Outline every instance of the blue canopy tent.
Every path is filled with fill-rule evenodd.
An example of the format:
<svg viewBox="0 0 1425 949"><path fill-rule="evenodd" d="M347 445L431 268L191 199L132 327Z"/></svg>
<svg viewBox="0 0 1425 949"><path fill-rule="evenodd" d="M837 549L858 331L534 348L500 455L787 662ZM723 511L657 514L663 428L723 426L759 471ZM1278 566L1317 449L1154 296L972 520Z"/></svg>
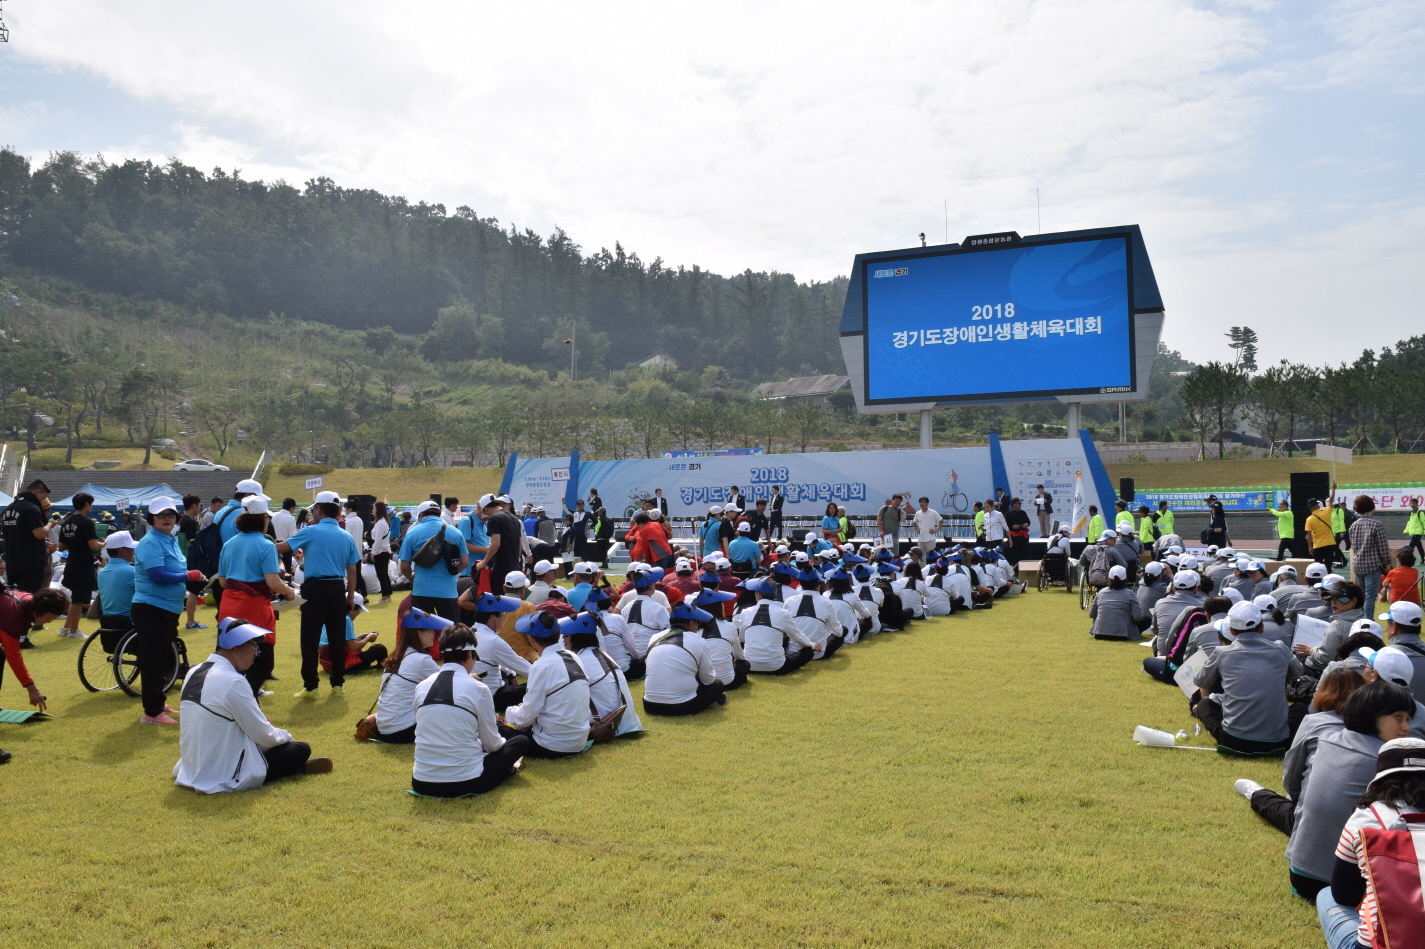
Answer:
<svg viewBox="0 0 1425 949"><path fill-rule="evenodd" d="M94 497L94 507L95 511L110 510L120 510L137 507L143 510L153 498L164 496L180 501L182 495L166 483L134 488L115 488L94 484L87 484L74 494L87 493ZM74 508L73 495L52 503L52 509L70 510Z"/></svg>

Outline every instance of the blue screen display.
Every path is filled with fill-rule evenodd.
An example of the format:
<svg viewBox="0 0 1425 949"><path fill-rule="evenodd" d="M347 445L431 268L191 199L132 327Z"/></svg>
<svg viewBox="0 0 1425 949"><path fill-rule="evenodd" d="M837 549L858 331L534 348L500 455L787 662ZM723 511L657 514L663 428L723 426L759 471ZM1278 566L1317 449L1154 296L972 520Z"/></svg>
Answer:
<svg viewBox="0 0 1425 949"><path fill-rule="evenodd" d="M942 401L1043 396L1131 389L1134 384L1129 246L1127 235L970 251L951 251L864 261L866 403Z"/></svg>

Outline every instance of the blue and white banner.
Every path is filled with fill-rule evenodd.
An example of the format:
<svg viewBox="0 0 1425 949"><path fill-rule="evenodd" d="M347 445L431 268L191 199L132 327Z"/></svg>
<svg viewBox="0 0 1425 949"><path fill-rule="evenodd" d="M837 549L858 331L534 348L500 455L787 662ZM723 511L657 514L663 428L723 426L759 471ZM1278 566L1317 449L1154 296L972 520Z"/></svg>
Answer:
<svg viewBox="0 0 1425 949"><path fill-rule="evenodd" d="M713 504L727 504L734 486L752 503L771 497L775 485L785 497L784 514L821 515L830 501L846 507L848 514L873 514L896 493L914 501L924 495L942 516L969 515L975 501L994 497L992 449L988 447L873 451L581 462L571 474L568 458L518 459L510 483L510 495L519 505L527 501L556 509L566 494L566 478L576 479L579 498L596 489L611 516L629 516L659 488L672 516L702 515ZM1056 493L1068 514L1075 470L1089 471L1083 443L1077 439L1000 442L1009 470L1018 475L1013 492L1028 499L1034 493L1019 490L1018 483L1059 485L1066 469L1068 479Z"/></svg>

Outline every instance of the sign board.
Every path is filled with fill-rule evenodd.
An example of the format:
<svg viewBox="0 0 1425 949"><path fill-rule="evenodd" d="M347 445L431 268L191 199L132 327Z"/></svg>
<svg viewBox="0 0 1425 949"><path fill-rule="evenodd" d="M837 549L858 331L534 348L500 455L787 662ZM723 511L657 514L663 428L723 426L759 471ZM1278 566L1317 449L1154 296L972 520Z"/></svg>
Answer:
<svg viewBox="0 0 1425 949"><path fill-rule="evenodd" d="M323 476L319 476L307 478L304 483L304 488L307 490L315 490L323 488Z"/></svg>
<svg viewBox="0 0 1425 949"><path fill-rule="evenodd" d="M1318 442L1315 447L1315 454L1317 458L1339 464L1352 465L1352 449L1346 448L1329 446Z"/></svg>
<svg viewBox="0 0 1425 949"><path fill-rule="evenodd" d="M1195 683L1195 678L1206 664L1209 658L1209 652L1205 649L1199 649L1185 660L1176 672L1174 676L1175 681L1186 696L1190 699L1198 689Z"/></svg>
<svg viewBox="0 0 1425 949"><path fill-rule="evenodd" d="M130 506L130 499L126 496L115 501L114 507L118 510L123 510Z"/></svg>
<svg viewBox="0 0 1425 949"><path fill-rule="evenodd" d="M559 467L551 469L550 478L553 481L568 481L570 477L570 469L567 467Z"/></svg>

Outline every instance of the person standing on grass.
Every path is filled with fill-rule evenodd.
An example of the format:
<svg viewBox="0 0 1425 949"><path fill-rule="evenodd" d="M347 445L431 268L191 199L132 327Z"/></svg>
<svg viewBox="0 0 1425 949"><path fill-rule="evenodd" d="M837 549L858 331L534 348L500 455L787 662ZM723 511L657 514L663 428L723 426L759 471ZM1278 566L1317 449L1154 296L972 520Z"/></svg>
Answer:
<svg viewBox="0 0 1425 949"><path fill-rule="evenodd" d="M477 595L486 592L499 592L488 590L489 573L480 570L480 562L489 549L490 541L486 526L485 501L491 496L487 495L479 500L459 523L457 529L464 539L464 547L471 562L470 575L475 582L475 591Z"/></svg>
<svg viewBox="0 0 1425 949"><path fill-rule="evenodd" d="M299 549L303 551L303 575L300 629L301 671L304 688L293 696L299 698L315 698L319 682L318 650L321 633L325 628L330 642L341 643L337 648L342 654L339 667L344 671L345 620L353 605L360 557L352 538L339 524L340 498L335 491L318 492L312 508L312 522L276 548L278 552ZM344 675L334 671L330 679L333 695L344 695Z"/></svg>
<svg viewBox="0 0 1425 949"><path fill-rule="evenodd" d="M464 538L456 529L445 524L441 518L439 505L428 499L419 505L417 511L418 523L404 536L400 551L400 568L402 575L412 579L412 605L452 620L459 620L456 603L458 596L456 576L470 564ZM460 570L452 574L443 557L429 567L414 563L416 556L423 546L438 534L443 534L443 541L455 547L461 552Z"/></svg>
<svg viewBox="0 0 1425 949"><path fill-rule="evenodd" d="M486 589L490 592L503 591L508 572L519 570L523 561L523 528L518 519L507 508L502 499L488 495L481 499L481 506L485 516L485 526L488 536L488 546L480 560L472 570L472 577L478 572L488 573L488 583L481 581L476 584L477 590Z"/></svg>
<svg viewBox="0 0 1425 949"><path fill-rule="evenodd" d="M164 702L164 687L171 674L177 626L184 607L185 583L208 581L200 571L187 569L186 559L181 555L176 537L178 516L177 506L171 498L160 495L149 503L149 522L152 527L139 542L135 552L135 590L131 613L138 640L143 707L142 724L178 725L169 713L175 711Z"/></svg>
<svg viewBox="0 0 1425 949"><path fill-rule="evenodd" d="M893 555L899 555L899 536L901 521L901 495L896 494L878 510L876 517L876 528L881 544L890 549Z"/></svg>
<svg viewBox="0 0 1425 949"><path fill-rule="evenodd" d="M294 498L288 497L283 500L280 511L272 515L272 530L274 542L279 543L286 541L299 529L294 512L296 508L296 502ZM291 551L280 557L286 573L291 574L293 568Z"/></svg>
<svg viewBox="0 0 1425 949"><path fill-rule="evenodd" d="M938 512L929 507L929 497L923 496L919 498L919 509L912 518L916 543L924 550L928 552L933 551L938 541L940 532L944 526L944 520Z"/></svg>
<svg viewBox="0 0 1425 949"><path fill-rule="evenodd" d="M269 517L266 500L253 496L242 502L243 512L236 519L237 535L222 548L217 575L225 593L218 611L218 619L232 618L267 631L263 649L243 673L250 683L255 697L272 694L264 689L264 684L271 676L274 665L276 614L272 606L272 595L276 594L288 601L296 599L296 593L281 577L277 548L265 533Z"/></svg>
<svg viewBox="0 0 1425 949"><path fill-rule="evenodd" d="M374 506L374 517L370 532L371 541L370 558L376 572L380 593L380 603L390 603L392 588L390 575L391 547L391 534L389 512L385 501L377 501Z"/></svg>
<svg viewBox="0 0 1425 949"><path fill-rule="evenodd" d="M1266 510L1276 518L1279 542L1276 555L1276 560L1283 560L1294 553L1295 541L1294 512L1290 510L1287 498L1283 498L1279 502L1278 507L1274 510L1267 506Z"/></svg>
<svg viewBox="0 0 1425 949"><path fill-rule="evenodd" d="M1368 617L1374 615L1374 608L1379 596L1382 576L1390 566L1391 556L1383 525L1374 515L1376 504L1369 495L1362 494L1355 499L1353 506L1356 516L1348 531L1349 548L1352 552L1352 570L1365 593L1364 613Z"/></svg>
<svg viewBox="0 0 1425 949"><path fill-rule="evenodd" d="M183 496L184 513L180 516L177 536L181 553L186 560L190 544L202 528L200 511L201 499L198 495L191 494ZM205 584L189 582L186 586L185 606L187 619L185 630L207 629L206 625L198 623L196 619L196 611L205 596Z"/></svg>
<svg viewBox="0 0 1425 949"><path fill-rule="evenodd" d="M1425 562L1425 543L1422 543L1422 537L1425 537L1425 510L1421 509L1419 496L1410 497L1410 510L1404 530L1404 534L1408 539L1407 549L1414 553L1419 561Z"/></svg>
<svg viewBox="0 0 1425 949"><path fill-rule="evenodd" d="M331 758L312 758L309 744L294 741L291 733L272 725L259 707L244 674L263 648L264 629L230 618L219 622L216 649L206 661L188 671L181 692L180 758L172 771L176 785L207 794L253 789L285 776L331 772Z"/></svg>
<svg viewBox="0 0 1425 949"><path fill-rule="evenodd" d="M0 646L14 676L27 691L30 704L41 712L47 711L47 698L38 688L26 667L19 644L19 638L32 627L45 624L66 613L69 606L68 597L59 588L43 588L34 594L18 590L0 590ZM8 752L0 751L0 764L7 762L11 756ZM0 663L0 680L3 680L4 665Z"/></svg>
<svg viewBox="0 0 1425 949"><path fill-rule="evenodd" d="M79 628L81 619L91 603L96 586L96 554L104 544L98 537L90 515L94 501L93 495L80 493L73 497L74 510L61 524L59 535L59 548L68 553L63 573L63 586L70 591L71 601L66 620L59 633L61 637L83 639L84 635Z"/></svg>

